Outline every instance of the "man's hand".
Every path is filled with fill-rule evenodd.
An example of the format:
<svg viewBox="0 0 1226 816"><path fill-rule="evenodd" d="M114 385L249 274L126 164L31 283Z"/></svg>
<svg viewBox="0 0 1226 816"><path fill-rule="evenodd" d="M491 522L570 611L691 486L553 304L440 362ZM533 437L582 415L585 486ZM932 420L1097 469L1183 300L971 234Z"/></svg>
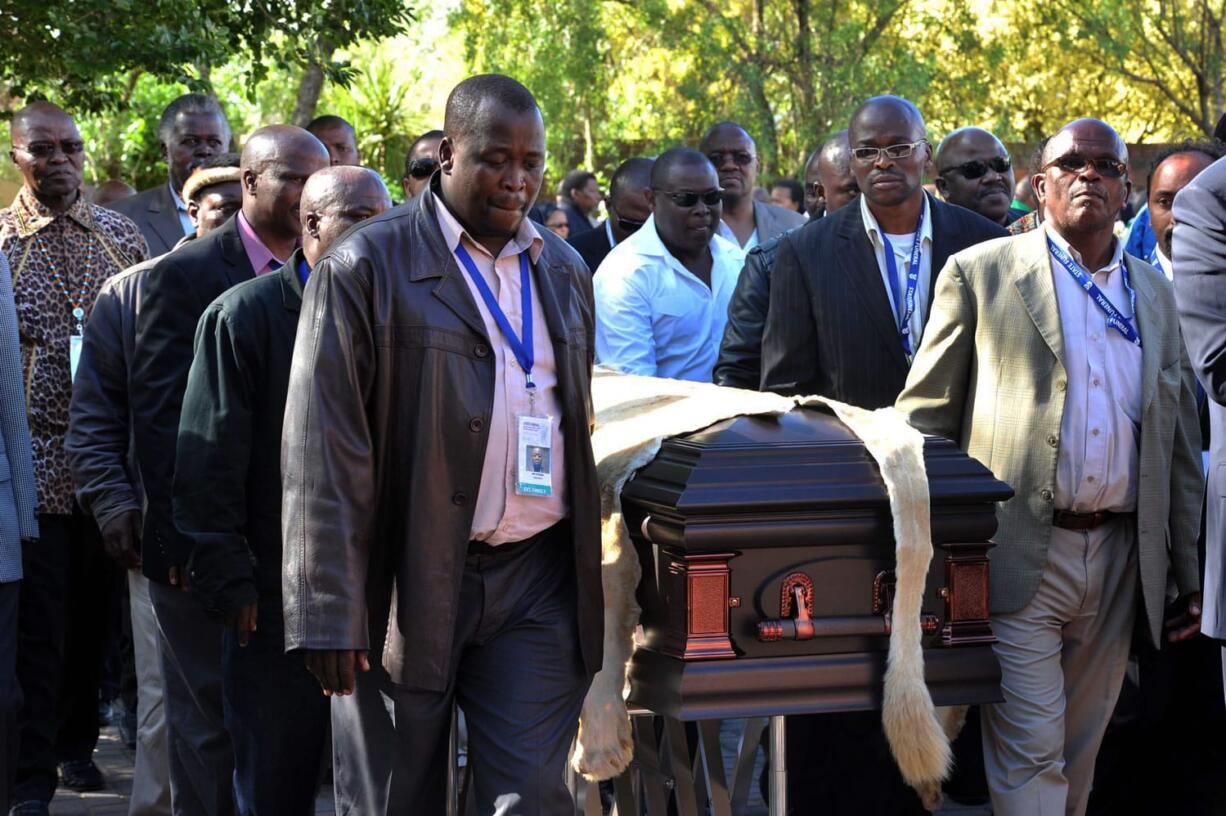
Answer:
<svg viewBox="0 0 1226 816"><path fill-rule="evenodd" d="M122 564L125 568L135 570L141 567L140 545L141 527L140 511L128 510L111 519L101 530L102 541L106 554Z"/></svg>
<svg viewBox="0 0 1226 816"><path fill-rule="evenodd" d="M1201 593L1197 592L1188 595L1176 602L1174 610L1184 609L1178 614L1170 614L1164 624L1167 642L1177 642L1187 640L1200 632L1201 624Z"/></svg>
<svg viewBox="0 0 1226 816"><path fill-rule="evenodd" d="M305 650L304 654L307 667L320 683L325 696L345 696L353 693L356 683L356 675L358 670L365 672L370 670L368 654L365 650Z"/></svg>
<svg viewBox="0 0 1226 816"><path fill-rule="evenodd" d="M236 613L227 613L224 617L225 626L233 631L237 638L241 648L248 645L250 634L257 629L257 616L258 604L254 602L241 607Z"/></svg>
<svg viewBox="0 0 1226 816"><path fill-rule="evenodd" d="M187 569L179 566L170 566L168 569L168 579L170 584L184 591L190 590L187 574Z"/></svg>

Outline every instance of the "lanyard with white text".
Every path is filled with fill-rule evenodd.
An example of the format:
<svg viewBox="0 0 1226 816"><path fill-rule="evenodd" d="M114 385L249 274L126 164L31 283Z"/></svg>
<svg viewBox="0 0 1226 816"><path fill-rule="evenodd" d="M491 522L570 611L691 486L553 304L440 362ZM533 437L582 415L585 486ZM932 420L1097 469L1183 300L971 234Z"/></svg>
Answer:
<svg viewBox="0 0 1226 816"><path fill-rule="evenodd" d="M905 295L901 295L899 289L898 270L894 255L892 242L882 233L887 270L898 323L898 330L903 348L909 364L914 354L914 350L911 336L910 321L915 312L916 296L920 271L922 251L923 210L921 209L915 232L912 250L909 257Z"/></svg>
<svg viewBox="0 0 1226 816"><path fill-rule="evenodd" d="M455 254L473 281L489 311L508 343L518 363L525 373L530 403L534 403L535 385L532 379L532 371L534 364L533 329L530 286L531 282L529 263L526 250L520 253L522 335L517 335L486 281L477 268L472 258L462 244L457 244Z"/></svg>
<svg viewBox="0 0 1226 816"><path fill-rule="evenodd" d="M1052 255L1090 296L1106 316L1108 325L1114 328L1129 341L1140 347L1141 339L1130 319L1122 314L1093 281L1092 276L1063 248L1048 237L1048 247ZM1120 267L1123 285L1129 296L1132 315L1136 315L1136 291L1131 287L1126 264L1121 258Z"/></svg>

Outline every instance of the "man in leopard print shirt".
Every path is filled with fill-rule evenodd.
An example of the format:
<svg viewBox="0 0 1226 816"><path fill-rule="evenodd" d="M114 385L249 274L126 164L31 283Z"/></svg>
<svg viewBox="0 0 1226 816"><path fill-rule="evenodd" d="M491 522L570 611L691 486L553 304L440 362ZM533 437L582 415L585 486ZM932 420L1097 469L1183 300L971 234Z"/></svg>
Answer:
<svg viewBox="0 0 1226 816"><path fill-rule="evenodd" d="M20 813L44 813L57 785L57 762L64 785L78 789L102 787L102 778L91 758L98 736L98 683L109 595L119 587L118 566L106 559L96 525L76 506L70 467L64 447L72 382L71 358L96 295L107 278L148 257L147 244L135 224L123 215L88 203L80 193L85 148L72 117L51 103L37 102L19 111L12 120L10 157L23 176L23 186L12 206L0 211L0 248L11 260L36 479L41 540L23 553L24 578L19 601L18 677L25 694L14 801Z"/></svg>

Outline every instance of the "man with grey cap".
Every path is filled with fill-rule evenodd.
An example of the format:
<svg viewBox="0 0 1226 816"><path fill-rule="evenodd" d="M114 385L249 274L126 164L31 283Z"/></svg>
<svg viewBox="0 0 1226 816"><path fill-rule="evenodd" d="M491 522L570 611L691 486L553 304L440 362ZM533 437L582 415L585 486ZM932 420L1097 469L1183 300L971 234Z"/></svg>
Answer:
<svg viewBox="0 0 1226 816"><path fill-rule="evenodd" d="M236 800L241 814L313 814L319 767L327 738L330 705L299 655L286 655L281 606L281 434L290 367L303 290L313 264L350 225L390 208L389 194L377 173L362 167L335 165L312 174L303 189L300 206L304 242L276 273L262 276L228 289L206 309L197 327L194 358L188 376L178 436L174 490L175 519L180 532L192 542L190 561L191 591L202 599L205 608L224 617L223 692L226 725L234 746Z"/></svg>
<svg viewBox="0 0 1226 816"><path fill-rule="evenodd" d="M142 565L150 587L161 636L164 688L171 749L171 780L175 814L227 815L233 812L233 750L222 724L222 632L220 622L209 616L199 596L181 591L190 583L186 568L193 542L178 530L172 511L172 489L181 404L191 360L195 325L209 303L228 288L256 276L277 271L292 253L302 234L297 210L305 179L331 162L326 148L309 132L287 124L260 128L248 138L241 156L242 209L217 229L162 258L149 278L138 316L129 394L135 432L136 455L147 498L142 537Z"/></svg>

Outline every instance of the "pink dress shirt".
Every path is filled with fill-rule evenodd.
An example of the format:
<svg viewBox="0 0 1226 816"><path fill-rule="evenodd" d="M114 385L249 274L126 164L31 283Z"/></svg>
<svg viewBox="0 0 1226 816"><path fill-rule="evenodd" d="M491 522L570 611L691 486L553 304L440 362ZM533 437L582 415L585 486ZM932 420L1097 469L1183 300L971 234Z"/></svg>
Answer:
<svg viewBox="0 0 1226 816"><path fill-rule="evenodd" d="M265 245L245 218L241 210L236 215L238 231L247 256L257 277L279 269L284 263L286 259L276 258L269 248ZM276 265L272 266L274 260Z"/></svg>
<svg viewBox="0 0 1226 816"><path fill-rule="evenodd" d="M1138 471L1142 357L1141 349L1107 324L1106 315L1054 257L1049 257L1061 321L1068 381L1058 452L1054 507L1079 512L1109 511L1132 512L1136 507L1136 479ZM1124 316L1135 318L1122 275L1123 247L1118 239L1111 262L1093 273L1093 281ZM1048 225L1043 226L1049 236L1080 263L1082 257Z"/></svg>
<svg viewBox="0 0 1226 816"><path fill-rule="evenodd" d="M482 317L495 357L495 387L485 455L470 537L492 546L527 539L569 516L565 485L563 439L560 431L561 407L552 343L533 274L532 292L534 365L532 375L536 388L536 413L554 417L551 457L553 493L550 497L522 496L515 493L517 415L530 413L525 374L471 278L454 256L455 248L462 242L514 330L521 330L522 318L519 253L526 250L533 265L538 262L544 242L528 218L523 219L516 235L503 248L497 258L470 237L441 199L434 197L439 225L446 243L453 254L454 272L463 278Z"/></svg>

